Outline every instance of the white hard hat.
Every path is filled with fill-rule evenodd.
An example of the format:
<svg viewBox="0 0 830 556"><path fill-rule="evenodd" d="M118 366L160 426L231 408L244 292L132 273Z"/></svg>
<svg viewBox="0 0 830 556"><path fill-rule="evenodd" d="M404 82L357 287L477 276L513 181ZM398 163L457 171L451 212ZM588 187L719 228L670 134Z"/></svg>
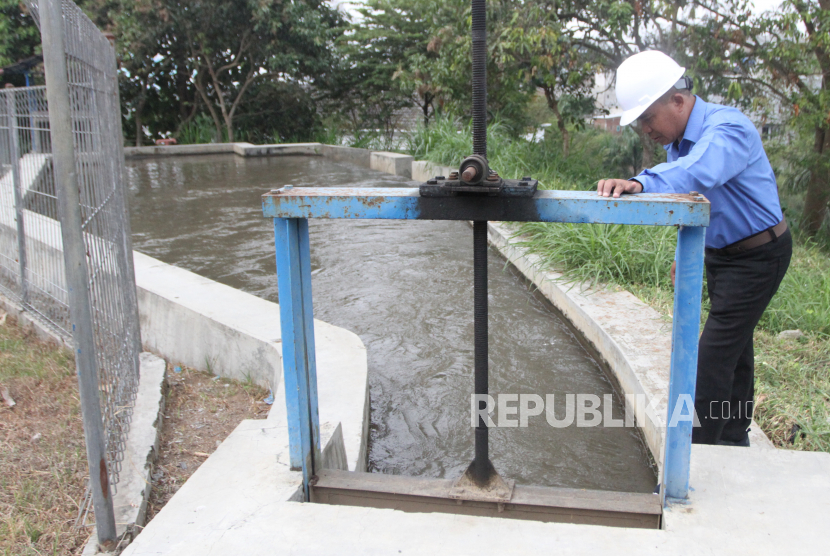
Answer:
<svg viewBox="0 0 830 556"><path fill-rule="evenodd" d="M674 86L683 75L685 68L681 67L668 56L658 51L644 51L627 58L619 67L617 71L616 90L617 99L624 111L621 117L620 125L627 125L635 120L653 103Z"/></svg>

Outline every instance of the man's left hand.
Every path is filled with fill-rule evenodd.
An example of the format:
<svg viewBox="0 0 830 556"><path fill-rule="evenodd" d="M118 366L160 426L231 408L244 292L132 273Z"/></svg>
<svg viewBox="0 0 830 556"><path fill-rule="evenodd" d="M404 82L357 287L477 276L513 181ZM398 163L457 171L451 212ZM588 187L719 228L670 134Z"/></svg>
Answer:
<svg viewBox="0 0 830 556"><path fill-rule="evenodd" d="M642 192L643 188L642 184L634 180L612 179L607 179L598 181L597 191L599 196L608 197L612 195L614 198L618 198L623 193L638 193Z"/></svg>

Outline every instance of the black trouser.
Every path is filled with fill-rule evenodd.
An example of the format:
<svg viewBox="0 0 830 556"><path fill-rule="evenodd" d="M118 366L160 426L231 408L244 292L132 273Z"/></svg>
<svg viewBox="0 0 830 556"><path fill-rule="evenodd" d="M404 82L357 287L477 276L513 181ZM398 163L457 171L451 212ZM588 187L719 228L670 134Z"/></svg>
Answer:
<svg viewBox="0 0 830 556"><path fill-rule="evenodd" d="M700 338L695 403L695 407L701 426L693 428L692 442L702 444L715 444L719 441L740 442L746 440L752 415L754 390L754 366L753 333L762 315L778 288L788 268L792 252L791 232L787 231L777 240L736 255L721 255L707 248L705 257L706 277L711 309Z"/></svg>

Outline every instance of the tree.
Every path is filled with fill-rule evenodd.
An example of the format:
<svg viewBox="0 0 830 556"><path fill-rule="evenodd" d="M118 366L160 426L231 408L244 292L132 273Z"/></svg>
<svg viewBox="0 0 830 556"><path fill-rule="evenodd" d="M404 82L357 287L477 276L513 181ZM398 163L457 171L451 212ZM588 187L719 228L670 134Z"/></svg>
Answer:
<svg viewBox="0 0 830 556"><path fill-rule="evenodd" d="M177 31L165 10L155 10L153 6L145 2L130 0L123 0L113 22L120 62L120 87L126 133L134 133L136 147L142 146L145 126L152 136L176 129L195 114L196 104L188 93L189 76L185 47L178 39ZM177 118L177 107L187 102L186 97L194 107L190 113ZM145 120L145 109L149 106L149 116Z"/></svg>
<svg viewBox="0 0 830 556"><path fill-rule="evenodd" d="M426 0L428 13L433 13L429 49L434 56L427 59L421 70L429 76L440 107L452 115L470 119L472 106L471 19L470 3L466 0L449 0L441 3L431 0ZM523 71L522 61L517 59L504 41L503 33L508 27L521 3L516 0L500 0L487 2L487 96L488 114L492 117L498 116L509 131L517 134L524 131L526 120L526 107L536 90Z"/></svg>
<svg viewBox="0 0 830 556"><path fill-rule="evenodd" d="M40 53L40 36L37 26L23 3L17 0L0 0L0 67L7 66L34 55ZM11 78L19 87L24 84L22 79ZM10 76L4 76L4 80L9 80Z"/></svg>
<svg viewBox="0 0 830 556"><path fill-rule="evenodd" d="M703 0L693 0L698 16L678 23L688 32L690 46L689 64L698 75L706 78L710 88L729 100L760 112L776 107L783 109L784 122L791 128L808 130L813 138L812 152L803 157L809 172L802 221L803 229L809 234L816 234L825 219L830 201L830 0L786 0L778 10L755 15L746 0L726 0L720 3Z"/></svg>
<svg viewBox="0 0 830 556"><path fill-rule="evenodd" d="M333 113L338 115L342 124L358 142L365 135L371 135L380 129L388 144L392 142L396 125L396 116L401 109L414 106L413 88L407 78L402 78L403 70L412 56L426 52L428 36L426 30L428 24L420 15L419 0L403 0L399 3L388 0L370 0L358 8L360 19L347 25L335 43L337 62L324 79L318 82L325 92L326 106Z"/></svg>
<svg viewBox="0 0 830 556"><path fill-rule="evenodd" d="M574 45L592 55L596 67L607 73L614 74L619 66L625 59L638 52L654 49L672 53L679 38L676 27L670 23L677 11L678 0L627 0L623 1L607 0L570 0L564 4L564 9L571 18L568 26L572 33ZM634 129L642 145L642 158L641 167L652 167L655 161L654 154L659 146L635 124Z"/></svg>
<svg viewBox="0 0 830 556"><path fill-rule="evenodd" d="M569 125L580 127L593 110L592 87L595 73L598 67L586 50L577 46L572 30L569 26L571 14L561 11L562 6L554 3L540 2L526 2L519 5L511 18L500 33L502 48L519 64L519 68L528 82L543 91L549 108L557 119L558 128L562 137L563 155L567 159L570 149Z"/></svg>
<svg viewBox="0 0 830 556"><path fill-rule="evenodd" d="M254 84L274 79L282 81L312 79L330 69L333 31L340 22L340 14L319 0L137 0L141 7L135 10L141 24L148 25L150 19L157 17L171 26L176 44L186 48L187 55L176 64L175 76L186 75L213 119L218 137L225 136L228 141L234 141L234 119L246 95ZM149 75L154 72L144 59L138 66Z"/></svg>

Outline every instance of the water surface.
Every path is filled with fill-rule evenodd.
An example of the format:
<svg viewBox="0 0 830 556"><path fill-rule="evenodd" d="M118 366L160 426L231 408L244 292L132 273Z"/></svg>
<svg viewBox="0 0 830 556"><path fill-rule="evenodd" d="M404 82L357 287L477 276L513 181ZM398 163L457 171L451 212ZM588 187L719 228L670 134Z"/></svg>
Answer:
<svg viewBox="0 0 830 556"><path fill-rule="evenodd" d="M472 228L464 222L364 220L310 220L314 317L356 332L367 347L371 406L369 469L382 473L454 478L462 473L473 456L473 431L470 426L470 397L473 387ZM221 155L130 160L128 166L134 248L151 256L269 300L278 301L272 224L261 216L260 194L278 186L400 187L415 184L404 179L316 157L243 158ZM614 389L596 360L546 300L535 294L493 248L489 256L490 393L582 394L608 395ZM633 429L594 427L553 429L542 416L530 418L529 427L491 429L490 456L499 473L519 483L640 492L652 492L656 480L642 442ZM615 396L613 416L622 416L619 399Z"/></svg>

